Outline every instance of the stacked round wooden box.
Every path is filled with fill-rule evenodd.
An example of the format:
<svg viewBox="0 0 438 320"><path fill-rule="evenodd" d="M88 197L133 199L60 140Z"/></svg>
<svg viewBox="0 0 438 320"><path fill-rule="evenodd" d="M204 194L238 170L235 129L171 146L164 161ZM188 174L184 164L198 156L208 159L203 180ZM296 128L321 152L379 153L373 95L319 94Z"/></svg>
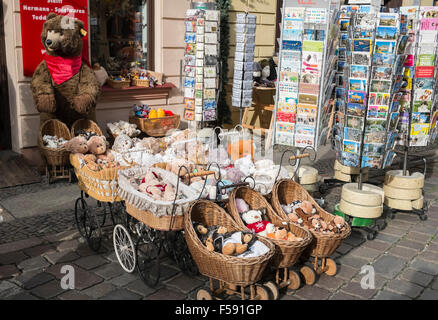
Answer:
<svg viewBox="0 0 438 320"><path fill-rule="evenodd" d="M389 207L394 209L410 211L414 209L422 209L424 202L423 192L422 189L424 185L424 175L417 172L410 175L408 171L406 176L403 176L403 170L391 170L386 173L383 188L385 194L384 203Z"/></svg>
<svg viewBox="0 0 438 320"><path fill-rule="evenodd" d="M346 182L358 182L360 172L360 168L344 166L337 160L335 160L334 170L334 178L341 181ZM362 171L363 173L362 178L362 182L364 182L368 181L368 168L363 168Z"/></svg>
<svg viewBox="0 0 438 320"><path fill-rule="evenodd" d="M339 209L344 213L350 216L355 217L369 219L375 219L380 217L383 213L384 191L382 188L369 184L362 184L362 189L359 189L358 183L347 183L342 187L341 198Z"/></svg>

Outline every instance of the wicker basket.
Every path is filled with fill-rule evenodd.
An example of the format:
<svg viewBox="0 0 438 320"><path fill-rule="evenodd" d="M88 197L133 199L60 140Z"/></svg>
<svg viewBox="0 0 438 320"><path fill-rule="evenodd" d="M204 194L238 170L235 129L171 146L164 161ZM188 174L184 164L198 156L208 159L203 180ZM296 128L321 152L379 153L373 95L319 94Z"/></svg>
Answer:
<svg viewBox="0 0 438 320"><path fill-rule="evenodd" d="M284 219L288 219L281 206L281 204L287 204L297 200L305 201L304 200L310 201L316 209L316 213L327 223L331 222L335 216L322 209L318 204L302 186L295 182L289 179L284 179L276 182L273 188L271 201L272 205L279 215ZM325 234L311 230L310 231L313 235L314 239L308 249L310 255L323 258L332 255L339 246L343 240L349 236L351 232L350 226L346 223L346 228L342 233L336 234Z"/></svg>
<svg viewBox="0 0 438 320"><path fill-rule="evenodd" d="M149 87L150 82L149 79L133 79L131 82L132 87L133 86L142 87Z"/></svg>
<svg viewBox="0 0 438 320"><path fill-rule="evenodd" d="M126 212L139 221L152 228L156 230L167 231L178 231L184 229L184 215L174 215L172 220L172 216L162 216L158 217L149 211L143 211L138 209L134 206L126 202Z"/></svg>
<svg viewBox="0 0 438 320"><path fill-rule="evenodd" d="M113 88L117 89L121 89L130 87L131 81L129 80L118 80L108 79L107 82L108 85Z"/></svg>
<svg viewBox="0 0 438 320"><path fill-rule="evenodd" d="M180 124L180 115L172 115L174 116L169 116L158 118L149 119L143 118L139 118L132 116L129 117L129 122L137 125L138 129L145 133L149 136L156 137L165 136L168 130L174 129L178 129Z"/></svg>
<svg viewBox="0 0 438 320"><path fill-rule="evenodd" d="M96 200L103 202L114 202L121 201L120 197L117 195L118 183L118 171L129 167L120 167L103 169L99 171L93 171L85 166L81 167L80 161L76 155L70 153L70 162L74 168L75 173L78 179L78 185L80 189Z"/></svg>
<svg viewBox="0 0 438 320"><path fill-rule="evenodd" d="M278 268L284 268L292 266L299 258L302 253L311 242L312 241L312 237L309 231L292 223L288 223L284 224L287 220L277 214L268 202L264 196L248 187L242 187L234 188L229 197L228 209L230 213L239 226L245 230L248 230L237 209L236 204L236 198L241 198L246 201L251 209L256 210L265 208L270 222L279 227L285 227L297 236L303 238L303 240L297 241L279 240L267 238L275 244L276 252L272 260L273 267Z"/></svg>
<svg viewBox="0 0 438 320"><path fill-rule="evenodd" d="M75 121L72 125L71 130L71 136L74 137L76 136L76 132L80 130L83 130L87 132L95 132L98 136L103 136L103 133L99 126L94 121L87 119L80 119Z"/></svg>
<svg viewBox="0 0 438 320"><path fill-rule="evenodd" d="M69 160L69 152L63 147L58 149L54 149L44 146L43 139L44 135L48 135L60 137L69 140L72 138L69 130L67 126L62 122L58 120L54 119L49 119L42 124L39 130L38 141L38 145L41 152L44 156L48 165L55 166L63 166L68 164Z"/></svg>
<svg viewBox="0 0 438 320"><path fill-rule="evenodd" d="M196 263L201 274L222 281L236 285L245 286L253 284L260 280L265 269L268 263L274 254L275 248L271 242L264 238L258 237L270 250L264 255L258 257L248 258L240 258L233 256L227 256L217 252L211 252L207 250L206 246L202 244L195 231L192 222L199 222L206 226L226 226L229 232L243 231L229 215L220 207L211 201L199 200L192 204L184 219L185 238L189 249L193 258Z"/></svg>

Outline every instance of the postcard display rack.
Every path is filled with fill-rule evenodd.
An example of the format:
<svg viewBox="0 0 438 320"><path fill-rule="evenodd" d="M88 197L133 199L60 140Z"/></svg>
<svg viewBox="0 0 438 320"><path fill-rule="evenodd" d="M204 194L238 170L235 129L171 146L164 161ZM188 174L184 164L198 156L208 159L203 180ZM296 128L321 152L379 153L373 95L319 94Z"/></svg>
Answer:
<svg viewBox="0 0 438 320"><path fill-rule="evenodd" d="M185 35L184 78L184 100L185 104L184 119L189 121L189 126L196 128L203 127L205 122L213 121L217 120L218 67L219 65L219 25L220 13L216 10L194 9L188 9L186 15L185 25L186 29Z"/></svg>
<svg viewBox="0 0 438 320"><path fill-rule="evenodd" d="M232 93L232 106L240 109L252 106L253 80L254 53L255 49L256 17L254 14L243 13L236 15L236 47L234 65L233 90ZM242 120L242 115L240 118L240 125Z"/></svg>
<svg viewBox="0 0 438 320"><path fill-rule="evenodd" d="M407 16L408 26L408 44L406 50L407 56L404 70L405 78L408 83L400 100L400 116L399 127L400 135L399 144L404 146L404 153L403 170L393 170L386 173L384 188L385 192L385 204L391 211L391 215L399 211L417 214L421 220L426 220L428 205L423 196L424 177L426 172L426 161L423 157L425 165L423 174L417 172L409 174L407 167L410 147L421 147L426 146L434 140L436 133L436 62L438 17L438 7L428 7L412 6L399 8L401 13Z"/></svg>
<svg viewBox="0 0 438 320"><path fill-rule="evenodd" d="M337 214L348 216L352 226L357 226L367 233L367 239L374 239L377 232L386 226L386 222L382 219L384 196L384 189L368 184L362 184L363 168L384 168L390 165L395 156L393 149L398 136L397 125L399 118L399 101L401 96L400 89L407 84L403 81L403 66L406 58L405 51L408 38L407 34L407 21L406 16L395 13L374 13L371 6L368 13L366 6L360 6L358 11L352 13L349 21L340 19L340 24L349 24L348 33L341 42L346 44L345 54L346 58L345 64L340 68L344 71L343 79L345 86L344 96L341 90L337 90L341 97L338 101L338 107L343 117L339 117L338 131L334 133L335 144L339 160L342 165L360 169L359 180L357 184L349 183L343 186Z"/></svg>
<svg viewBox="0 0 438 320"><path fill-rule="evenodd" d="M320 134L321 124L324 118L321 111L328 102L331 95L334 73L332 73L335 57L335 46L333 42L338 40L337 34L336 15L339 11L339 1L313 1L303 5L301 1L291 0L284 0L283 4L279 59L279 83L276 90L274 117L275 121L274 132L274 144L278 144L296 147L299 154L300 149L312 148L316 151Z"/></svg>

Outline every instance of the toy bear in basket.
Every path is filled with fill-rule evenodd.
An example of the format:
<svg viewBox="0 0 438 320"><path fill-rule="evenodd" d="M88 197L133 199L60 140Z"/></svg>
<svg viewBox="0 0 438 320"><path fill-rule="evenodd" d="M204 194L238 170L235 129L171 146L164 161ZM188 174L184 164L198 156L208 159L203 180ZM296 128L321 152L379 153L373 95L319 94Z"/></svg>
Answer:
<svg viewBox="0 0 438 320"><path fill-rule="evenodd" d="M177 181L169 181L162 176L159 171L154 169L155 168L150 168L144 176L143 178L137 179L138 191L142 192L155 200L166 201L173 201L175 198L176 187ZM179 190L176 198L177 200L185 198L184 194Z"/></svg>
<svg viewBox="0 0 438 320"><path fill-rule="evenodd" d="M276 226L269 221L262 218L267 215L263 212L261 212L265 210L251 210L249 206L246 201L240 198L235 198L236 206L238 211L246 225L246 227L258 235L278 240L300 241L304 239L297 236L284 228Z"/></svg>
<svg viewBox="0 0 438 320"><path fill-rule="evenodd" d="M287 205L282 205L283 210L287 215L291 221L309 230L330 234L340 233L345 230L345 222L343 218L339 216L335 216L335 218L328 223L318 214L316 214L316 210L310 201L305 200L305 201L297 200Z"/></svg>
<svg viewBox="0 0 438 320"><path fill-rule="evenodd" d="M88 168L93 171L98 171L104 169L117 167L119 163L115 161L114 155L112 154L110 150L107 150L106 143L106 138L103 136L91 136L88 141L85 136L80 135L72 139L65 144L66 149L70 152L74 154L78 157L80 162Z"/></svg>
<svg viewBox="0 0 438 320"><path fill-rule="evenodd" d="M236 256L240 258L247 258L261 256L270 250L265 244L260 241L258 241L253 233L246 231L239 231L232 233L228 232L227 228L223 226L214 226L206 227L199 223L194 222L193 225L194 229L200 240L206 247L208 251L221 253L230 256Z"/></svg>

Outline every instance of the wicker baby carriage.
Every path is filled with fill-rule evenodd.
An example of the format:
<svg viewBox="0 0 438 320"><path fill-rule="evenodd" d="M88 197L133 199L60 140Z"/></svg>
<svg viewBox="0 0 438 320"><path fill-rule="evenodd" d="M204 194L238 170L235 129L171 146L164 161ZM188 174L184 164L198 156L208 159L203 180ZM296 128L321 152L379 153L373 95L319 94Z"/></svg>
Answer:
<svg viewBox="0 0 438 320"><path fill-rule="evenodd" d="M193 189L181 183L177 186L186 197L185 199L176 200L174 204L172 201L156 201L147 195L137 190L131 183L131 179L140 177L145 174L150 169L146 167L135 167L121 171L118 179L119 187L118 193L123 200L125 200L127 212L132 216L149 227L153 229L164 231L177 231L183 229L183 214L188 210L190 203L197 199L198 195ZM177 181L177 176L170 172L156 167L154 171L156 171L168 181Z"/></svg>
<svg viewBox="0 0 438 320"><path fill-rule="evenodd" d="M314 239L305 254L314 256L314 270L319 274L324 272L329 275L335 275L337 270L336 263L328 257L334 253L344 239L348 237L351 232L351 228L346 223L345 230L338 234L325 234L311 230ZM295 182L289 179L284 179L276 182L273 188L271 201L272 205L279 215L284 219L288 219L281 206L281 204L289 204L296 200L304 201L305 200L310 201L316 210L316 212L327 224L336 217L322 209L318 204L302 186ZM321 267L318 266L318 259L321 258Z"/></svg>
<svg viewBox="0 0 438 320"><path fill-rule="evenodd" d="M55 136L69 140L72 138L67 126L62 122L56 119L49 119L42 124L39 131L38 140L38 146L43 156L46 160L46 173L49 183L54 182L52 180L68 178L71 183L71 173L68 166L69 158L69 152L64 147L57 149L49 148L44 146L43 139L45 135Z"/></svg>
<svg viewBox="0 0 438 320"><path fill-rule="evenodd" d="M102 130L100 128L94 121L87 119L80 119L75 121L72 125L71 130L71 136L74 137L76 136L78 131L81 130L88 132L95 132L98 136L103 136Z"/></svg>
<svg viewBox="0 0 438 320"><path fill-rule="evenodd" d="M240 258L233 256L227 256L217 252L210 252L198 237L193 227L193 222L197 222L207 226L223 226L227 228L229 232L242 231L243 229L219 206L213 202L204 200L198 200L192 204L184 219L185 237L188 246L201 274L210 278L210 293L206 290L202 289L198 291L197 296L198 300L210 300L222 293L233 295L240 294L242 299L246 299L245 288L249 286L250 292L249 299L267 300L269 296L268 292L263 285L255 285L256 282L260 280L265 269L268 263L274 254L275 248L271 242L264 238L258 237L258 239L268 247L269 251L262 256L249 258ZM214 289L213 279L219 280L219 289ZM241 286L241 290L237 292L237 286Z"/></svg>
<svg viewBox="0 0 438 320"><path fill-rule="evenodd" d="M276 245L276 252L272 260L271 266L277 269L275 281L281 289L287 286L294 290L299 288L301 284L301 279L299 275L296 271L287 269L296 263L301 254L312 241L312 237L309 231L292 223L288 223L287 219L279 216L268 202L264 196L248 187L242 187L236 188L230 193L228 208L230 213L239 226L245 230L248 230L238 211L236 204L236 198L242 198L249 206L253 210L265 209L268 221L279 227L283 227L290 231L303 239L298 241L280 240L268 238ZM310 271L308 267L302 267L304 268L301 272L308 284L314 282L314 274ZM283 276L281 280L280 273L283 268Z"/></svg>

